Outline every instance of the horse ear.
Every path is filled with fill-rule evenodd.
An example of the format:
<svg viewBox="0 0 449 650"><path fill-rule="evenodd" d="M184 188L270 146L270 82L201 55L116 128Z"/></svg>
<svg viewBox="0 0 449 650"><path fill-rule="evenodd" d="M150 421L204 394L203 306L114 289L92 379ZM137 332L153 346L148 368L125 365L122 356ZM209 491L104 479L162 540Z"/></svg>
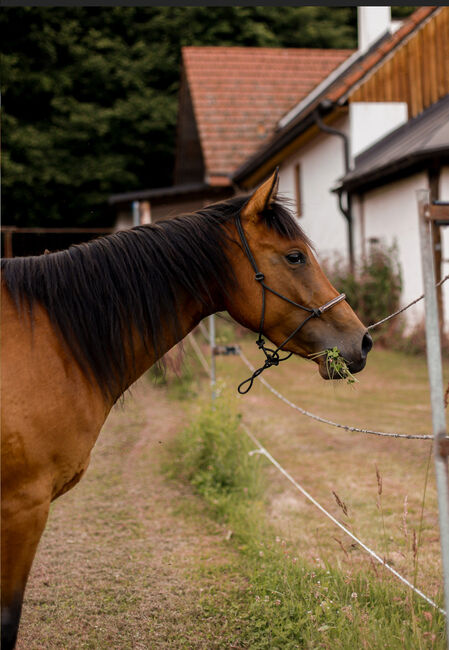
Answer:
<svg viewBox="0 0 449 650"><path fill-rule="evenodd" d="M279 168L277 167L271 177L255 190L255 191L243 207L241 211L241 218L247 218L254 219L261 213L270 206L271 202L275 200L278 189L279 179Z"/></svg>

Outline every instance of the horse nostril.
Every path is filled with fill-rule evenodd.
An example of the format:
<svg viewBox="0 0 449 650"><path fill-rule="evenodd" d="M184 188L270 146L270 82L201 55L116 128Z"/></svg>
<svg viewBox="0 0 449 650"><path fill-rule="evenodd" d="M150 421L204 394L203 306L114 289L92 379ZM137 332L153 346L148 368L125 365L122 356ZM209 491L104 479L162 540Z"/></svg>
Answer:
<svg viewBox="0 0 449 650"><path fill-rule="evenodd" d="M372 349L373 345L372 337L367 333L366 332L362 340L362 357L365 358L370 351Z"/></svg>

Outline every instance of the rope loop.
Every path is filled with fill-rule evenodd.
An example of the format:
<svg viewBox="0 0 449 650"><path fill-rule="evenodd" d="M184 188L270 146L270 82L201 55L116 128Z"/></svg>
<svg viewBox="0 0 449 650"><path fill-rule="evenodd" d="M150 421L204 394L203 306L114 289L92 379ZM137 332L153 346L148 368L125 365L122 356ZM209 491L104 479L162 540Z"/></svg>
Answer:
<svg viewBox="0 0 449 650"><path fill-rule="evenodd" d="M265 347L263 338L262 340L257 339L257 343L259 347L264 353L266 357L264 365L254 370L252 375L247 379L240 383L237 390L241 394L245 394L249 392L253 386L254 380L260 376L264 370L274 366L278 366L280 362L287 360L293 355L292 351L282 358L279 354L279 350L274 350ZM242 387L248 384L248 387L244 389Z"/></svg>

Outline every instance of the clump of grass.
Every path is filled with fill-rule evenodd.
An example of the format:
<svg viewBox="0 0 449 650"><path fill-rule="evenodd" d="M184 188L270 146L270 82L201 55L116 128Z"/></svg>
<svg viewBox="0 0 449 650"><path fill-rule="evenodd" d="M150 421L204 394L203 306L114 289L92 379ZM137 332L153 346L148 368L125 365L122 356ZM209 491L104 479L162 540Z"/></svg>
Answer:
<svg viewBox="0 0 449 650"><path fill-rule="evenodd" d="M239 429L240 416L221 395L213 404L203 408L195 419L180 435L175 446L175 472L188 480L202 497L220 514L234 505L245 503L249 500L256 500L261 493L261 475L258 469L258 460L250 457L249 452L254 446Z"/></svg>
<svg viewBox="0 0 449 650"><path fill-rule="evenodd" d="M341 354L337 346L332 347L334 348L323 350L308 356L311 360L326 355L326 366L328 374L331 379L345 379L349 385L358 381L351 372L347 364L347 362Z"/></svg>
<svg viewBox="0 0 449 650"><path fill-rule="evenodd" d="M180 358L174 363L167 363L165 368L155 365L150 368L147 373L148 380L155 386L167 389L167 393L170 399L178 401L185 401L197 397L198 393L198 381L197 376L199 369L194 359L185 356Z"/></svg>

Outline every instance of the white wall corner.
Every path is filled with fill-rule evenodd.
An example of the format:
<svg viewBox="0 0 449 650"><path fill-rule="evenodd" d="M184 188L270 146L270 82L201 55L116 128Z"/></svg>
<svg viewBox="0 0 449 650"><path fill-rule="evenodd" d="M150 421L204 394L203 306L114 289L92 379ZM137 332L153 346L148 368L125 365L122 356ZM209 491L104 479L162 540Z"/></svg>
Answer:
<svg viewBox="0 0 449 650"><path fill-rule="evenodd" d="M406 102L352 102L349 106L350 130L350 138L351 156L352 160L358 155L378 141L399 127L407 121L408 117L408 108Z"/></svg>
<svg viewBox="0 0 449 650"><path fill-rule="evenodd" d="M383 6L357 6L358 26L358 47L359 51L365 51L379 38L386 32L391 30L391 7Z"/></svg>

